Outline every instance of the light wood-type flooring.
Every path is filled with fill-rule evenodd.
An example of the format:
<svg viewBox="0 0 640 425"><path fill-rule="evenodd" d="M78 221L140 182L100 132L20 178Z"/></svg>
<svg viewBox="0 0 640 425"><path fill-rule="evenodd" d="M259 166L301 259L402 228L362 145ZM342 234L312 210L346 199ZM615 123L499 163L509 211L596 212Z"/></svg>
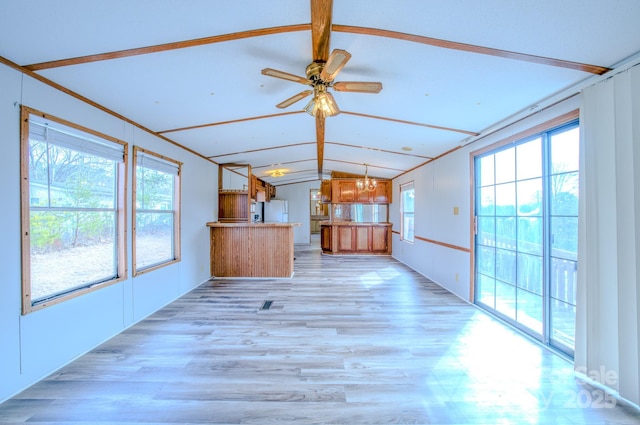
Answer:
<svg viewBox="0 0 640 425"><path fill-rule="evenodd" d="M640 424L638 411L575 379L569 362L512 330L484 312L454 296L390 257L323 257L316 243L309 247L296 247L295 278L276 280L217 280L208 282L0 406L0 422L47 424L389 424Z"/></svg>

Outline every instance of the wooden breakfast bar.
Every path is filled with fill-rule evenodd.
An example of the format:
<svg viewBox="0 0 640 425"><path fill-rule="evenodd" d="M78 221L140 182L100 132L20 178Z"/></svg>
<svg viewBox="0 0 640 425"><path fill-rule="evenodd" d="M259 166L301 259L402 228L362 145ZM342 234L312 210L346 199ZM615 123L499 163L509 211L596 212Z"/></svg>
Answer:
<svg viewBox="0 0 640 425"><path fill-rule="evenodd" d="M206 224L210 229L210 272L212 277L281 278L289 278L293 276L294 268L294 235L293 228L301 223L238 223L210 222Z"/></svg>

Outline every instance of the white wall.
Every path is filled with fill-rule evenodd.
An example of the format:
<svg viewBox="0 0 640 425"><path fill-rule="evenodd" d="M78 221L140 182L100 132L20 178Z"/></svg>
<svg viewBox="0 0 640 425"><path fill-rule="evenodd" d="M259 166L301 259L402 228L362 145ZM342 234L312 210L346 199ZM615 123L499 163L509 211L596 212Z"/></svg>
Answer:
<svg viewBox="0 0 640 425"><path fill-rule="evenodd" d="M15 394L207 280L209 276L209 237L205 222L216 220L217 202L217 166L178 147L163 141L129 124L4 65L0 65L0 179L0 198L4 201L0 212L2 242L0 294L0 402ZM124 281L24 316L21 314L20 197L20 104L25 105L128 142L130 158L135 144L183 162L182 185L182 262L131 278L131 255L128 259L129 278ZM127 205L131 205L131 180L129 176ZM132 235L130 216L128 221L128 235ZM131 252L131 240L126 251Z"/></svg>
<svg viewBox="0 0 640 425"><path fill-rule="evenodd" d="M576 96L473 143L397 178L393 182L393 203L390 208L390 220L393 224L392 255L399 260L465 300L472 302L471 279L471 252L473 241L471 232L473 208L471 201L472 188L470 159L473 152L526 130L579 107L579 97ZM400 241L400 200L399 185L414 181L415 193L415 243ZM458 207L459 215L454 215L454 207Z"/></svg>
<svg viewBox="0 0 640 425"><path fill-rule="evenodd" d="M308 182L277 186L276 190L277 198L280 199L288 200L289 214L289 221L294 222L301 223L301 226L294 227L294 243L299 244L310 244L310 189L320 190L320 180Z"/></svg>

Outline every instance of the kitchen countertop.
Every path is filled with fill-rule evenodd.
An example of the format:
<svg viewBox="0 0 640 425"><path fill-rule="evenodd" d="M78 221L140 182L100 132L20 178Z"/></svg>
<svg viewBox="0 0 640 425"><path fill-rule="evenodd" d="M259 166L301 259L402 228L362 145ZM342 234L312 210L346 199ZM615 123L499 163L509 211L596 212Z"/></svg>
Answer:
<svg viewBox="0 0 640 425"><path fill-rule="evenodd" d="M364 222L342 221L323 221L319 223L322 226L392 226L392 223L386 222L379 223L369 222Z"/></svg>
<svg viewBox="0 0 640 425"><path fill-rule="evenodd" d="M212 227L290 227L301 226L301 223L293 222L270 222L266 223L258 222L254 223L254 222L249 223L247 222L207 222L205 226Z"/></svg>

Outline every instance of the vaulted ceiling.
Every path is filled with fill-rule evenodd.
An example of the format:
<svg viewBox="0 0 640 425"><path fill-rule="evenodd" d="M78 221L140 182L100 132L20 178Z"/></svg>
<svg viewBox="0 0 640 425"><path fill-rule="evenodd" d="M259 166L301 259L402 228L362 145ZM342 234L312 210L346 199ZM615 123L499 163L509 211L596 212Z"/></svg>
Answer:
<svg viewBox="0 0 640 425"><path fill-rule="evenodd" d="M555 97L570 96L593 77L603 74L640 52L640 3L636 0L482 0L310 0L229 1L191 0L68 0L55 2L44 0L0 0L0 61L60 87L216 163L249 163L257 176L275 185L313 180L334 172L362 174L367 163L370 175L393 178L477 138L514 116L533 112ZM334 81L381 81L382 89L378 94L338 91L328 87L342 113L329 117L314 117L302 111L310 96L282 109L275 105L310 87L260 73L267 67L306 78L305 69L314 60L325 60L334 49L346 50L352 55ZM282 177L269 176L276 169L285 170Z"/></svg>

